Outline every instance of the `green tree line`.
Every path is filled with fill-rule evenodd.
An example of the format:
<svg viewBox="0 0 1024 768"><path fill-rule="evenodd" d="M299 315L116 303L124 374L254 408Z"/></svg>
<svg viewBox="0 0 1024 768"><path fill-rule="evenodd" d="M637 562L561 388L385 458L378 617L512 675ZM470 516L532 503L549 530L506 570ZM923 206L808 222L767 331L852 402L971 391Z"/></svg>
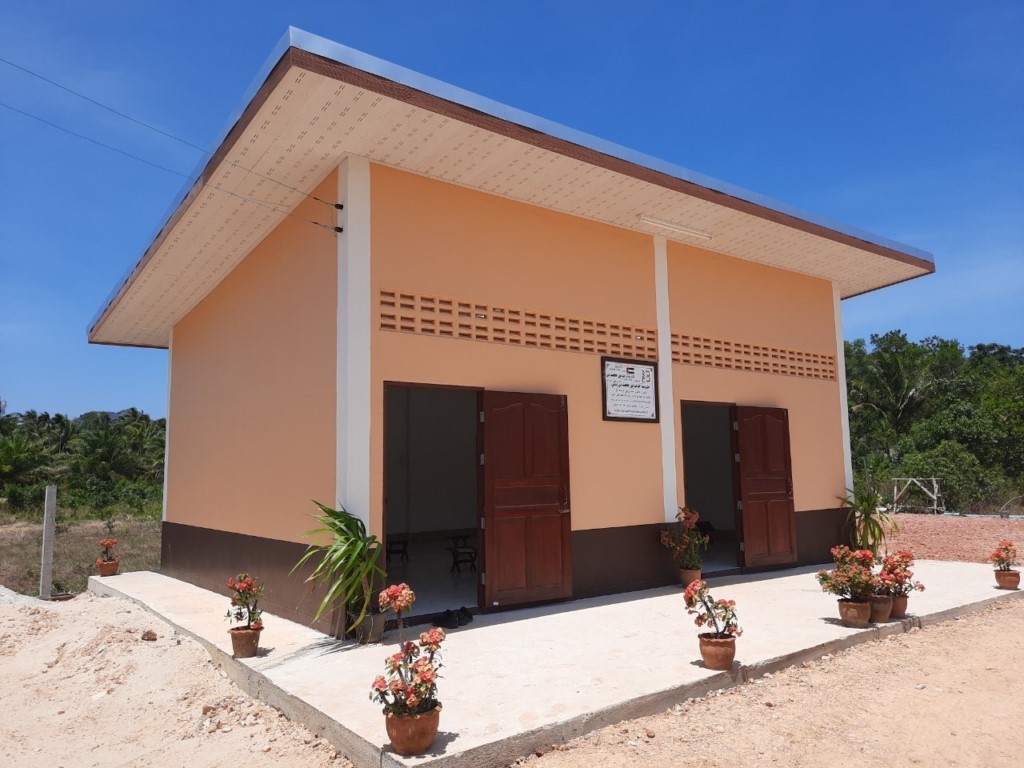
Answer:
<svg viewBox="0 0 1024 768"><path fill-rule="evenodd" d="M913 343L900 330L845 343L852 452L856 482L878 489L885 499L892 496L891 477L938 477L946 509L959 512L992 511L1024 492L1024 349L995 344L978 344L965 349L958 341L932 337Z"/></svg>
<svg viewBox="0 0 1024 768"><path fill-rule="evenodd" d="M118 511L142 515L159 515L162 498L165 419L155 420L133 408L118 413L90 412L75 418L42 412L7 413L4 404L0 399L0 499L4 499L8 511L20 515L41 515L46 484L57 484L59 508L64 512L72 511L81 516L105 516Z"/></svg>

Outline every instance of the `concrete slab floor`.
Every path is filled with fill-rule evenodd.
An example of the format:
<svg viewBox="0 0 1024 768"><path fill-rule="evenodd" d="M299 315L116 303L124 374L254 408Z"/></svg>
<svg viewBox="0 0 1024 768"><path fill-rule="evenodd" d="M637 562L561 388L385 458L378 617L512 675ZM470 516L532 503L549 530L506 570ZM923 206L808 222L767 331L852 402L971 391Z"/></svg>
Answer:
<svg viewBox="0 0 1024 768"><path fill-rule="evenodd" d="M702 666L695 636L699 632L685 612L680 586L475 617L473 624L450 632L443 649L444 665L438 693L444 708L433 754L405 759L382 748L388 743L379 706L368 700L369 686L398 642L393 631L382 645L360 647L334 639L299 624L266 614L260 654L256 659L233 660L224 616L228 600L222 596L152 572L125 573L109 578L90 577L90 591L133 599L200 641L237 684L327 738L358 766L428 765L432 768L507 764L519 756L621 720L661 711L680 701L855 644L980 609L991 602L1024 595L996 589L992 568L982 564L919 560L914 571L927 589L910 597L909 619L859 631L840 626L835 599L821 592L811 568L708 580L715 598L735 599L743 633L737 644L737 662L731 672L712 672ZM420 629L406 630L406 639L415 637Z"/></svg>

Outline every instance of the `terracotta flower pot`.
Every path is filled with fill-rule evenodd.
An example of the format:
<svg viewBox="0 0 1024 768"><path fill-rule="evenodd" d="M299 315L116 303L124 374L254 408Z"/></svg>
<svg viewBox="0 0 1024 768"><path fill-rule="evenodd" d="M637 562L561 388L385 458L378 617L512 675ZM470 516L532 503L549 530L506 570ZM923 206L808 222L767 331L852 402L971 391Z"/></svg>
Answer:
<svg viewBox="0 0 1024 768"><path fill-rule="evenodd" d="M119 560L104 561L101 559L96 559L96 566L100 576L105 577L116 575L119 569Z"/></svg>
<svg viewBox="0 0 1024 768"><path fill-rule="evenodd" d="M908 599L909 595L892 596L892 608L890 614L890 619L905 618L907 611Z"/></svg>
<svg viewBox="0 0 1024 768"><path fill-rule="evenodd" d="M1015 590L1019 588L1020 578L1020 572L1013 570L994 570L995 578L1000 589Z"/></svg>
<svg viewBox="0 0 1024 768"><path fill-rule="evenodd" d="M736 638L731 636L724 638L716 637L714 633L700 633L699 639L700 650L705 666L710 669L717 670L727 670L731 669L735 655L735 648Z"/></svg>
<svg viewBox="0 0 1024 768"><path fill-rule="evenodd" d="M246 658L255 657L257 654L261 629L247 629L243 627L229 629L232 642L233 654L235 658Z"/></svg>
<svg viewBox="0 0 1024 768"><path fill-rule="evenodd" d="M434 709L427 713L411 715L397 715L389 713L385 715L385 726L393 751L403 756L420 755L428 751L437 733L442 706L438 704Z"/></svg>
<svg viewBox="0 0 1024 768"><path fill-rule="evenodd" d="M691 582L700 580L702 573L701 569L681 569L679 571L681 584L684 588L688 587Z"/></svg>
<svg viewBox="0 0 1024 768"><path fill-rule="evenodd" d="M838 602L840 618L842 625L851 628L863 628L867 626L871 617L871 605L870 601L854 601L846 599L841 599L836 602Z"/></svg>
<svg viewBox="0 0 1024 768"><path fill-rule="evenodd" d="M387 614L382 613L367 613L362 622L352 630L358 643L363 645L371 643L380 643L383 637L386 623Z"/></svg>
<svg viewBox="0 0 1024 768"><path fill-rule="evenodd" d="M883 623L889 621L891 614L893 603L893 598L888 595L875 595L871 597L870 623Z"/></svg>

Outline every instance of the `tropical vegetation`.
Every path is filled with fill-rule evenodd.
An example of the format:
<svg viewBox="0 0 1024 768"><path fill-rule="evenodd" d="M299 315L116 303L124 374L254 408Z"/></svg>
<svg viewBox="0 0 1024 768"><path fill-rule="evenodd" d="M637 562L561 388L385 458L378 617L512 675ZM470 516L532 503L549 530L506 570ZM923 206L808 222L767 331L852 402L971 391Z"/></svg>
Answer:
<svg viewBox="0 0 1024 768"><path fill-rule="evenodd" d="M165 420L152 418L134 408L117 413L90 412L73 419L61 414L31 411L9 414L0 399L0 499L5 499L7 510L16 516L41 516L46 484L56 484L58 488L58 506L65 517L72 512L81 517L104 517L116 512L159 518L162 500L164 457Z"/></svg>
<svg viewBox="0 0 1024 768"><path fill-rule="evenodd" d="M982 344L966 347L954 340L931 337L915 343L900 331L845 343L852 452L856 485L881 492L884 501L892 502L892 477L937 477L946 510L961 512L994 512L1005 502L1024 493L1024 349L995 344Z"/></svg>

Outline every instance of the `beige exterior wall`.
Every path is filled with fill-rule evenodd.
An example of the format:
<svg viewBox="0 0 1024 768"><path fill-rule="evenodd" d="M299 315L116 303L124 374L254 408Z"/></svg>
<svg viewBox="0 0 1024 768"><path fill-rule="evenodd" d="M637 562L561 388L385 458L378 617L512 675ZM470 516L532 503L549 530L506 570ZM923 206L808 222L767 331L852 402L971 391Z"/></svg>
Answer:
<svg viewBox="0 0 1024 768"><path fill-rule="evenodd" d="M333 233L287 217L215 290L173 328L167 499L167 521L290 541L302 541L302 533L312 527L312 498L331 504L335 494L335 460L337 312L337 243ZM332 211L309 199L298 207L295 215L321 221L329 220ZM338 183L333 172L314 193L324 199L334 199Z"/></svg>
<svg viewBox="0 0 1024 768"><path fill-rule="evenodd" d="M832 288L829 282L712 253L693 247L669 242L668 257L672 332L826 355L837 355ZM835 509L837 496L843 495L845 476L839 382L786 375L676 364L673 370L679 499L684 502L679 401L684 399L786 408L789 412L795 510Z"/></svg>
<svg viewBox="0 0 1024 768"><path fill-rule="evenodd" d="M431 337L427 335L380 330L378 300L380 290L394 290L604 322L656 327L652 239L641 235L374 165L371 172L372 346L371 528L380 531L383 505L383 387L385 381L441 384L566 395L568 404L573 529L583 529L660 522L663 518L660 436L658 424L608 423L602 420L600 355L525 348L501 343Z"/></svg>
<svg viewBox="0 0 1024 768"><path fill-rule="evenodd" d="M568 396L573 530L660 523L664 518L660 425L603 421L599 355L381 330L380 292L395 291L612 324L657 328L653 238L372 164L371 169L371 423L370 454L371 532L383 531L383 393L385 381L448 385ZM303 541L313 498L329 503L335 498L338 247L334 234L289 217L174 329L171 378L167 521L289 541ZM831 284L823 281L669 242L667 251L672 332L836 355ZM838 381L673 364L673 412L661 415L674 423L679 501L684 503L679 400L686 399L781 407L789 409L796 510L833 508L845 485ZM295 211L300 216L322 220L326 208L309 200ZM335 199L338 178L332 173L315 192L324 199Z"/></svg>

